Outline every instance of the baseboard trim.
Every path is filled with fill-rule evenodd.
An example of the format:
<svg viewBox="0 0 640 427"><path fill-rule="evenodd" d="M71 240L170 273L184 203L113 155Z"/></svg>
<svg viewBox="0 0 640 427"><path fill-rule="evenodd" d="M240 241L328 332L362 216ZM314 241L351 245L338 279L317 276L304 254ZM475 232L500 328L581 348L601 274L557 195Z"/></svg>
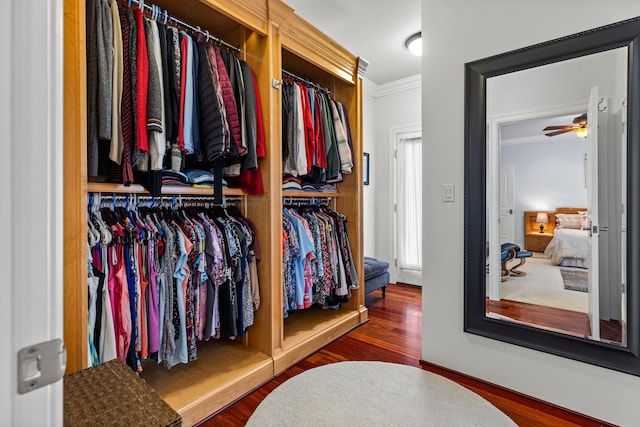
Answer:
<svg viewBox="0 0 640 427"><path fill-rule="evenodd" d="M503 404L505 400L519 404L548 415L585 427L597 426L612 427L617 427L614 425L594 418L559 406L506 388L423 360L420 360L420 365L424 370L441 375L462 385L477 393L513 418L509 413L508 405ZM513 420L517 423L519 420Z"/></svg>

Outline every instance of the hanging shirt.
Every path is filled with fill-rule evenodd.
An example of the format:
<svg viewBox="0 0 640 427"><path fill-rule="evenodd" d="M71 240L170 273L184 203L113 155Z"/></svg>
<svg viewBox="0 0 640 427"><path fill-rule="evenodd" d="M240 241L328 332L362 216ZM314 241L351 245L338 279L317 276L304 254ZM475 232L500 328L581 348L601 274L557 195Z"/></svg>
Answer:
<svg viewBox="0 0 640 427"><path fill-rule="evenodd" d="M136 113L137 149L143 152L149 152L147 130L147 105L149 78L149 65L147 47L144 25L144 18L141 10L137 8L133 10L137 25L137 56L136 85Z"/></svg>
<svg viewBox="0 0 640 427"><path fill-rule="evenodd" d="M112 99L111 130L111 143L110 147L109 158L117 164L121 164L122 160L122 153L124 148L121 118L121 110L123 87L123 41L119 10L116 0L110 0L113 35L112 45L113 57Z"/></svg>
<svg viewBox="0 0 640 427"><path fill-rule="evenodd" d="M332 114L336 136L338 150L340 161L340 169L341 173L351 173L353 162L352 156L347 137L346 131L342 122L338 108L337 103L333 100L331 103Z"/></svg>
<svg viewBox="0 0 640 427"><path fill-rule="evenodd" d="M158 26L156 21L147 21L150 31L147 37L149 44L149 51L153 53L149 55L150 84L149 105L154 107L148 110L153 112L148 117L148 132L149 144L150 166L150 170L162 170L167 142L165 128L166 116L165 118L164 82L160 37L158 30Z"/></svg>
<svg viewBox="0 0 640 427"><path fill-rule="evenodd" d="M184 127L183 131L184 145L184 152L187 154L193 154L194 152L193 129L194 121L194 112L193 108L194 98L194 74L193 70L194 66L194 60L193 45L191 37L186 33L182 31L182 45L185 49L186 53L186 60L184 73L185 77L184 104Z"/></svg>
<svg viewBox="0 0 640 427"><path fill-rule="evenodd" d="M296 163L296 176L305 175L308 173L307 155L306 151L305 128L305 118L303 109L302 92L298 85L294 85L294 99L296 111L294 128L295 130L294 139L297 150Z"/></svg>
<svg viewBox="0 0 640 427"><path fill-rule="evenodd" d="M153 353L158 351L160 347L160 341L159 304L158 285L157 281L159 266L158 256L156 246L156 237L148 238L147 255L147 261L149 281L147 296L148 316L148 352Z"/></svg>

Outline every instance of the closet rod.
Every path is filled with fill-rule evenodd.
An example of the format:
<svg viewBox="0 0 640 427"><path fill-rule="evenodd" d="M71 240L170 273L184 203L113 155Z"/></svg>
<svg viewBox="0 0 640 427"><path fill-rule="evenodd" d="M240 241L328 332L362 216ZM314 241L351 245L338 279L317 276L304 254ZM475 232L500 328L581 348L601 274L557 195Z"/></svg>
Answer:
<svg viewBox="0 0 640 427"><path fill-rule="evenodd" d="M162 21L166 24L168 20L176 24L184 27L194 32L200 33L206 36L207 40L212 39L219 44L238 53L242 52L241 49L231 44L226 42L220 38L211 35L208 30L203 31L200 27L195 27L169 14L167 10L162 10L159 6L153 5L148 5L142 0L128 0L129 6L130 8L132 3L137 4L144 11L148 11L158 22Z"/></svg>
<svg viewBox="0 0 640 427"><path fill-rule="evenodd" d="M319 197L313 196L309 197L301 196L283 196L283 205L295 205L299 206L304 205L329 205L332 199L331 197Z"/></svg>
<svg viewBox="0 0 640 427"><path fill-rule="evenodd" d="M95 202L101 206L107 207L107 205L116 206L130 206L135 207L141 202L150 203L157 206L172 205L178 207L196 202L202 202L214 206L220 206L224 207L230 204L234 205L245 200L239 196L223 196L223 201L222 205L213 203L213 199L208 197L185 195L164 195L156 197L136 194L96 193L89 192L88 195L88 204L90 208Z"/></svg>
<svg viewBox="0 0 640 427"><path fill-rule="evenodd" d="M309 79L303 78L283 69L281 70L283 77L289 77L299 81L299 82L312 86L329 94L332 92L329 89L311 81Z"/></svg>

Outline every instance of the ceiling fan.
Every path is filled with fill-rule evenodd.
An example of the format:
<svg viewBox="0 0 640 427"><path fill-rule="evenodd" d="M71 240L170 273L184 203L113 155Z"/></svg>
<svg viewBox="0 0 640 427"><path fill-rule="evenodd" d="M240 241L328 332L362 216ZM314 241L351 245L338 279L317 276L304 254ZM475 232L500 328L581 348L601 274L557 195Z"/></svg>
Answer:
<svg viewBox="0 0 640 427"><path fill-rule="evenodd" d="M550 137L562 134L568 132L572 131L581 137L586 137L588 125L587 124L587 114L585 113L573 119L573 123L571 125L559 126L548 126L543 129L543 132L554 131L549 133L545 133L545 135Z"/></svg>

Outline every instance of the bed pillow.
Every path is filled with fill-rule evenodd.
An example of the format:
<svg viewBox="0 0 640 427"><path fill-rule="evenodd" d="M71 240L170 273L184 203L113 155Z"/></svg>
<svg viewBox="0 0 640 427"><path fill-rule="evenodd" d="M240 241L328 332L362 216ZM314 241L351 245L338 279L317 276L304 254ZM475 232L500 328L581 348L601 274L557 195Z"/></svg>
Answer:
<svg viewBox="0 0 640 427"><path fill-rule="evenodd" d="M578 215L580 216L581 222L581 228L586 230L589 229L589 225L588 212L586 211L578 211Z"/></svg>
<svg viewBox="0 0 640 427"><path fill-rule="evenodd" d="M582 223L581 218L579 214L556 214L556 228L561 229L582 229Z"/></svg>

